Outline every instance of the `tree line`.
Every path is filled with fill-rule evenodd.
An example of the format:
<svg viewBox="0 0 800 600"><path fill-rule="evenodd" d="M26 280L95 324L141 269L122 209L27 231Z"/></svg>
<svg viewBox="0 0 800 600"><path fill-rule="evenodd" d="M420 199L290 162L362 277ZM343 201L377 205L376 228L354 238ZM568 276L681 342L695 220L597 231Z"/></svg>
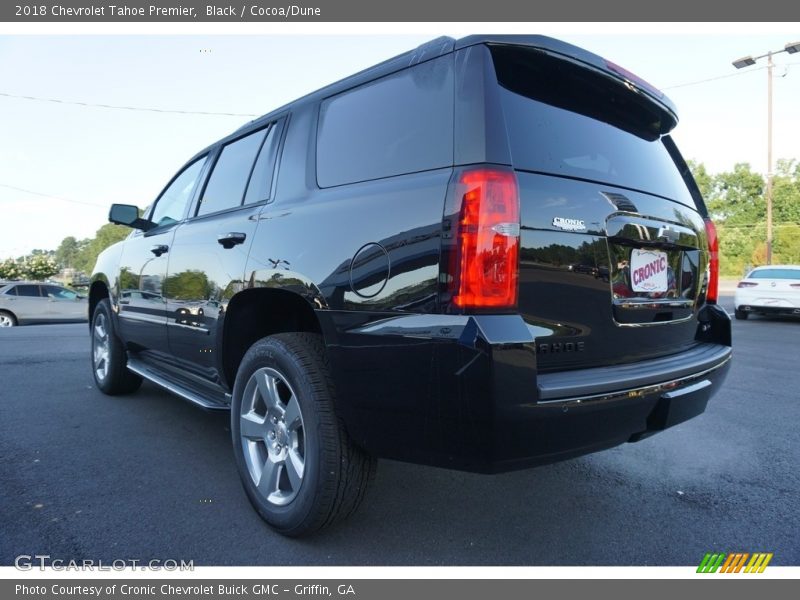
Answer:
<svg viewBox="0 0 800 600"><path fill-rule="evenodd" d="M123 239L130 233L130 229L122 226L111 224L105 224L97 230L94 237L79 240L72 236L65 237L55 250L34 249L29 255L9 258L0 262L0 279L24 279L41 280L52 276L67 268L75 269L75 271L90 274L93 269L98 256L104 249Z"/></svg>
<svg viewBox="0 0 800 600"><path fill-rule="evenodd" d="M766 203L765 194L766 182L763 176L753 171L748 163L737 163L732 170L712 175L703 164L690 161L690 167L712 218L716 222L720 244L720 267L722 275L741 276L747 268L765 264L767 255L766 240ZM777 161L773 179L773 264L800 264L800 162L795 159L782 159Z"/></svg>

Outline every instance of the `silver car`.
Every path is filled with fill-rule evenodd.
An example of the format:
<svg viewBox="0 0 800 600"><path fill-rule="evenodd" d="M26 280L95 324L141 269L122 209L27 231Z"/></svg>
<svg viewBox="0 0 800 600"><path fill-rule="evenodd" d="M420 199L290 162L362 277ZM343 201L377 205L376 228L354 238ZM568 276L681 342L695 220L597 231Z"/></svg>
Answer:
<svg viewBox="0 0 800 600"><path fill-rule="evenodd" d="M11 327L22 324L50 322L73 322L88 321L88 308L87 299L74 291L58 285L21 281L10 283L0 283L0 327Z"/></svg>

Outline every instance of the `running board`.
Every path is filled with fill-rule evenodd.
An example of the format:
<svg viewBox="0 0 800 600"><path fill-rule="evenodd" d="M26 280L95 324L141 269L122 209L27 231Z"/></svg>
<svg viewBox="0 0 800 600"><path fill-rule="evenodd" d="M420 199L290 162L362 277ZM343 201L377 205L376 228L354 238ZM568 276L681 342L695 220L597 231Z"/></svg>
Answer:
<svg viewBox="0 0 800 600"><path fill-rule="evenodd" d="M205 409L212 410L229 410L229 406L221 402L217 402L207 398L165 377L161 374L156 372L141 361L134 358L129 357L127 364L128 370L180 397L188 401Z"/></svg>

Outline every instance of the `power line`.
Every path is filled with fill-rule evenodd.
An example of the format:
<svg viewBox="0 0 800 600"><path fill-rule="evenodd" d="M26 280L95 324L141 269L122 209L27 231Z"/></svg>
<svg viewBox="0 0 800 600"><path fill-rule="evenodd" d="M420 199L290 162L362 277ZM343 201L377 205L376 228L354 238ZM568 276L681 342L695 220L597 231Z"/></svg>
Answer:
<svg viewBox="0 0 800 600"><path fill-rule="evenodd" d="M61 99L21 95L0 92L0 96L8 98L27 100L32 101L53 103L94 108L101 108L119 110L138 111L173 114L214 116L249 117L257 117L261 115L246 113L234 113L222 112L200 111L176 110L151 107L139 107L119 105L114 105L76 101L65 100Z"/></svg>
<svg viewBox="0 0 800 600"><path fill-rule="evenodd" d="M0 183L0 187L38 196L62 201L76 204L104 208L108 205L103 205L82 201L51 195L30 190L7 184Z"/></svg>
<svg viewBox="0 0 800 600"><path fill-rule="evenodd" d="M664 90L668 90L697 85L718 80L734 77L761 70L768 68L765 66L763 67L759 67L755 69L751 69L748 71L737 71L732 73L690 82L680 84L662 88Z"/></svg>
<svg viewBox="0 0 800 600"><path fill-rule="evenodd" d="M742 70L722 75L676 85L661 88L663 91L702 84L705 83L742 75L766 69L768 67L764 66L762 67L753 68L746 70ZM799 64L798 62L790 62L779 65L787 67Z"/></svg>

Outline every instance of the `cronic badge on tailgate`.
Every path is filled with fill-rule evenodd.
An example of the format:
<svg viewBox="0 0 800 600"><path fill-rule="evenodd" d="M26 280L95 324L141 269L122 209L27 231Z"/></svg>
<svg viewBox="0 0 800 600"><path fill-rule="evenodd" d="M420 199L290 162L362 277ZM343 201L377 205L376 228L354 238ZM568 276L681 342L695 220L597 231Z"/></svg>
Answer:
<svg viewBox="0 0 800 600"><path fill-rule="evenodd" d="M552 225L563 230L570 231L583 231L587 229L583 220L560 217L554 217L553 220Z"/></svg>

